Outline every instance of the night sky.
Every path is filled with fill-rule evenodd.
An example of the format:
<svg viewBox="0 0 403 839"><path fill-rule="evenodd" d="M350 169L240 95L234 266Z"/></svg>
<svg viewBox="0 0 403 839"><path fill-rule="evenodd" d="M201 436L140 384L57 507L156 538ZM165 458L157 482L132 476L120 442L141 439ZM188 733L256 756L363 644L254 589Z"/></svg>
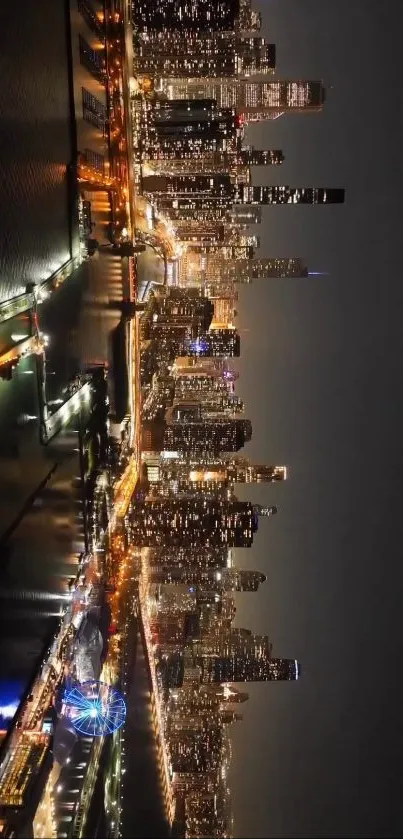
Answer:
<svg viewBox="0 0 403 839"><path fill-rule="evenodd" d="M253 424L253 439L246 451L253 461L289 465L289 481L283 485L242 491L242 497L279 504L279 516L262 524L252 549L237 552L237 564L265 572L268 578L258 594L244 594L238 597L237 624L270 634L275 654L300 658L303 676L298 683L252 685L243 723L235 726L232 780L236 837L399 837L403 835L402 772L403 736L402 656L403 528L403 149L401 67L402 0L255 0L265 17L262 34L277 45L278 77L320 79L332 86L322 114L287 116L251 129L248 138L256 147L282 148L287 160L277 171L254 170L254 182L347 187L345 206L267 208L261 228L262 256L305 256L311 270L330 271L330 276L256 283L240 292L238 326L244 330L239 386Z"/></svg>

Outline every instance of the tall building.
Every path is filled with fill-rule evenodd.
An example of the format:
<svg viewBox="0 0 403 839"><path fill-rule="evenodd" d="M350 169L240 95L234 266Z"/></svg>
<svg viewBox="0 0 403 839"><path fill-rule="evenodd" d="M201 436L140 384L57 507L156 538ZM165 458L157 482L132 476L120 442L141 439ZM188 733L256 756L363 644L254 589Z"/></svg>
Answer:
<svg viewBox="0 0 403 839"><path fill-rule="evenodd" d="M164 569L168 568L171 569L176 567L186 569L190 572L199 570L201 571L209 569L223 569L227 566L228 552L227 548L224 546L207 547L200 545L197 548L193 547L174 546L164 545L160 547L154 547L150 552L150 565L151 573L159 568Z"/></svg>
<svg viewBox="0 0 403 839"><path fill-rule="evenodd" d="M192 201L197 200L198 195L202 199L208 199L220 202L227 200L229 205L233 203L271 205L269 204L305 203L309 204L342 203L344 199L344 189L327 188L276 186L249 186L244 184L232 185L230 175L187 174L183 175L164 176L158 175L145 177L143 187L145 193L168 198L173 195L175 201L183 197Z"/></svg>
<svg viewBox="0 0 403 839"><path fill-rule="evenodd" d="M241 225L247 225L260 224L262 219L262 209L260 206L234 205L230 208L229 214L230 220L233 223Z"/></svg>
<svg viewBox="0 0 403 839"><path fill-rule="evenodd" d="M345 189L330 188L275 186L251 186L244 184L232 185L229 176L221 175L187 175L185 176L153 176L146 179L145 191L150 193L158 205L174 218L177 212L180 217L186 209L192 212L194 218L198 218L199 211L212 210L219 211L223 219L232 204L252 204L268 205L297 204L321 204L344 203Z"/></svg>
<svg viewBox="0 0 403 839"><path fill-rule="evenodd" d="M239 569L234 567L228 568L210 568L206 569L189 567L167 566L161 567L150 567L149 576L152 583L159 584L172 584L192 586L199 586L206 590L223 591L254 592L258 590L260 584L266 581L266 576L260 572Z"/></svg>
<svg viewBox="0 0 403 839"><path fill-rule="evenodd" d="M202 546L207 547L251 547L253 540L253 535L257 531L259 516L269 516L273 508L265 508L243 501L219 499L210 499L206 500L199 496L185 498L165 497L149 497L146 502L134 500L131 505L130 518L130 527L133 540L139 546L156 547L160 546L197 548Z"/></svg>
<svg viewBox="0 0 403 839"><path fill-rule="evenodd" d="M203 419L183 422L172 422L165 429L161 450L179 452L184 452L189 454L220 454L224 452L237 452L251 439L252 430L250 421L238 418L216 417L210 418L208 416Z"/></svg>
<svg viewBox="0 0 403 839"><path fill-rule="evenodd" d="M227 150L230 145L234 143L240 131L240 122L234 109L220 108L213 99L189 100L156 101L154 108L148 112L149 129L143 143L142 160L165 159L178 159L190 157L196 159L204 154Z"/></svg>
<svg viewBox="0 0 403 839"><path fill-rule="evenodd" d="M267 74L275 68L276 52L274 44L267 44L264 38L247 37L233 33L211 33L200 35L189 33L186 39L186 49L184 49L182 30L173 30L162 33L146 34L136 42L135 57L135 67L137 72L153 76L161 76L173 78L189 78L245 76L256 74Z"/></svg>
<svg viewBox="0 0 403 839"><path fill-rule="evenodd" d="M221 284L234 283L249 284L256 280L273 278L304 277L308 276L308 270L301 258L271 258L261 259L257 258L241 259L231 259L221 255L220 251L206 253L203 260L203 277L207 294L211 299L213 295L209 289L210 284L216 286L216 291L218 295Z"/></svg>
<svg viewBox="0 0 403 839"><path fill-rule="evenodd" d="M197 357L239 357L240 353L240 338L239 334L235 328L214 328L207 333L189 342L186 355Z"/></svg>
<svg viewBox="0 0 403 839"><path fill-rule="evenodd" d="M286 186L241 186L234 188L234 203L247 204L277 205L280 204L321 204L344 203L345 193L345 189L333 188L319 188L307 187L297 188Z"/></svg>
<svg viewBox="0 0 403 839"><path fill-rule="evenodd" d="M319 112L323 107L325 100L325 89L321 81L299 80L292 81L288 80L263 81L239 79L205 80L191 80L185 81L170 80L167 84L167 91L170 98L179 99L194 99L211 98L216 100L218 106L235 109L240 114L241 122L246 123L268 119L275 119L285 113L300 113Z"/></svg>
<svg viewBox="0 0 403 839"><path fill-rule="evenodd" d="M165 32L173 29L198 33L213 31L229 31L235 28L240 11L240 0L214 0L214 4L209 0L157 0L133 0L132 7L132 18L135 29L140 32L151 30L155 32Z"/></svg>
<svg viewBox="0 0 403 839"><path fill-rule="evenodd" d="M283 466L253 465L247 459L239 457L222 458L213 459L206 463L200 463L190 462L186 459L176 459L162 460L160 466L160 477L165 482L175 482L179 491L194 488L206 489L215 486L220 486L224 487L238 483L271 483L285 480L287 476L287 468Z"/></svg>
<svg viewBox="0 0 403 839"><path fill-rule="evenodd" d="M276 681L295 680L299 678L300 670L298 662L294 659L274 658L263 658L259 656L237 654L217 657L201 656L195 659L195 664L201 669L201 680L202 684L232 682L261 681Z"/></svg>
<svg viewBox="0 0 403 839"><path fill-rule="evenodd" d="M200 680L203 685L256 681L291 681L298 680L300 673L300 667L297 659L275 658L259 649L241 653L237 652L219 656L215 653L213 655L205 654L193 656L193 664L198 670L200 674ZM177 652L161 658L159 662L159 668L164 685L168 688L182 687L185 670L185 659L183 653Z"/></svg>
<svg viewBox="0 0 403 839"><path fill-rule="evenodd" d="M153 171L159 174L174 175L179 175L205 173L224 174L229 172L234 178L241 167L277 165L281 165L284 161L284 153L280 150L265 150L255 149L251 146L246 146L229 150L212 152L192 158L179 157L172 159L158 159L147 161L147 165L152 167ZM244 222L242 215L234 216L232 221L242 223L257 223L258 213L253 216L246 217Z"/></svg>

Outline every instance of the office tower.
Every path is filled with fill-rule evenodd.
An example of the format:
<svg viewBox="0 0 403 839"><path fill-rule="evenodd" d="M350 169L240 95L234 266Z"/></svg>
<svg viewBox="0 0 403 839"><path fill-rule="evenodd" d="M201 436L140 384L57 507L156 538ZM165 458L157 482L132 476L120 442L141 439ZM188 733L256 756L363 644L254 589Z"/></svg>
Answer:
<svg viewBox="0 0 403 839"><path fill-rule="evenodd" d="M176 197L172 194L165 193L155 197L159 208L167 213L172 219L183 218L188 214L193 218L224 219L232 204L256 204L272 206L290 204L323 204L344 203L345 193L344 189L303 187L275 186L252 186L241 184L236 186L215 182L213 176L206 192L181 194ZM198 176L199 179L206 176ZM226 176L218 176L224 179Z"/></svg>
<svg viewBox="0 0 403 839"><path fill-rule="evenodd" d="M207 793L203 794L193 794L186 797L185 804L185 826L186 836L190 839L205 839L207 836L210 839L220 839L224 836L232 836L232 821L228 812L220 812L219 804L216 793Z"/></svg>
<svg viewBox="0 0 403 839"><path fill-rule="evenodd" d="M258 204L262 205L283 204L309 204L344 203L344 190L331 188L296 187L282 186L250 186L242 184L233 185L229 175L205 175L201 174L193 175L188 174L168 176L157 175L144 178L144 192L151 194L155 197L162 196L168 200L172 195L174 201L183 198L190 201L197 201L197 198L220 202L228 201L228 207L231 203L240 204Z"/></svg>
<svg viewBox="0 0 403 839"><path fill-rule="evenodd" d="M183 458L160 461L160 471L161 479L165 482L175 482L179 491L183 491L187 487L190 492L192 487L200 489L217 486L225 487L239 483L271 483L286 480L287 476L287 468L283 466L274 466L250 464L247 459L239 457L223 457L204 463L195 463Z"/></svg>
<svg viewBox="0 0 403 839"><path fill-rule="evenodd" d="M297 660L284 658L273 658L263 647L256 650L252 649L231 654L230 649L226 655L208 654L193 655L193 666L199 670L201 684L208 685L237 682L260 681L273 681L298 680L300 673L300 667ZM179 651L160 658L158 666L165 689L181 687L184 681L185 667L185 655Z"/></svg>
<svg viewBox="0 0 403 839"><path fill-rule="evenodd" d="M190 195L192 196L203 195L220 198L227 197L231 197L232 190L231 180L229 174L216 174L212 175L198 174L188 174L184 175L177 175L167 176L159 175L145 176L143 179L143 190L145 194L151 194L155 197L162 196L185 196Z"/></svg>
<svg viewBox="0 0 403 839"><path fill-rule="evenodd" d="M307 187L297 188L286 186L248 186L240 185L234 189L234 203L247 204L275 205L282 204L321 204L344 203L345 192L344 189L332 188L315 188Z"/></svg>
<svg viewBox="0 0 403 839"><path fill-rule="evenodd" d="M279 150L265 150L255 149L251 146L247 146L223 151L218 151L204 154L194 158L158 159L147 161L148 166L152 168L157 174L176 175L206 173L223 174L230 173L233 178L241 167L279 165L284 162L284 153ZM250 224L258 222L258 214L248 216L233 216L233 222Z"/></svg>
<svg viewBox="0 0 403 839"><path fill-rule="evenodd" d="M151 582L157 584L168 584L194 586L198 586L205 590L221 591L254 592L258 590L260 584L266 581L266 575L256 571L243 570L236 568L212 568L206 569L189 567L167 566L161 567L150 567L149 576Z"/></svg>
<svg viewBox="0 0 403 839"><path fill-rule="evenodd" d="M250 421L239 417L215 416L211 417L207 415L196 419L196 413L200 411L200 405L197 405L192 417L189 410L185 421L172 421L167 424L165 420L158 419L149 421L144 420L142 426L142 447L143 451L159 452L163 451L180 452L197 456L218 455L224 452L232 452L239 451L251 438L252 431ZM182 417L185 412L182 408Z"/></svg>
<svg viewBox="0 0 403 839"><path fill-rule="evenodd" d="M209 284L216 285L216 291L218 295L221 284L236 283L249 284L256 280L273 278L304 277L308 276L308 270L301 258L274 258L260 259L256 258L242 259L231 259L222 255L219 251L206 253L203 262L203 277L205 284L205 289L211 299L213 295L209 289Z"/></svg>
<svg viewBox="0 0 403 839"><path fill-rule="evenodd" d="M196 666L200 667L202 684L250 681L273 681L298 680L300 671L299 664L295 659L273 658L256 656L252 654L239 655L235 654L216 657L200 656L194 659Z"/></svg>
<svg viewBox="0 0 403 839"><path fill-rule="evenodd" d="M132 7L132 17L135 29L140 32L144 31L165 32L173 29L180 30L184 34L184 29L190 32L199 33L214 31L229 31L234 29L240 12L240 0L214 0L214 4L209 0L159 0L133 0Z"/></svg>
<svg viewBox="0 0 403 839"><path fill-rule="evenodd" d="M210 98L216 100L218 106L236 109L240 116L241 123L246 123L268 119L274 119L285 113L300 113L318 112L322 110L325 99L325 89L321 81L313 81L299 80L255 81L240 79L226 79L218 80L211 79L207 80L169 81L167 91L170 98L177 99L195 99Z"/></svg>
<svg viewBox="0 0 403 839"><path fill-rule="evenodd" d="M240 353L240 338L239 334L235 328L220 328L210 330L209 332L189 342L186 351L187 356L202 357L239 357Z"/></svg>
<svg viewBox="0 0 403 839"><path fill-rule="evenodd" d="M251 547L254 535L257 530L260 515L270 516L270 509L242 501L219 499L205 499L199 496L183 498L152 496L145 501L134 500L131 505L130 518L130 527L133 540L139 546L156 547L160 546L190 548L207 547Z"/></svg>
<svg viewBox="0 0 403 839"><path fill-rule="evenodd" d="M227 295L223 294L208 296L214 306L214 313L211 325L212 331L222 328L227 328L231 326L236 312L235 307L235 303L238 296L237 293L232 293Z"/></svg>
<svg viewBox="0 0 403 839"><path fill-rule="evenodd" d="M227 567L228 551L225 547L208 547L200 546L196 548L182 547L165 545L161 547L154 547L150 552L150 573L157 569L174 568L176 567L190 570L189 573L198 569L202 571L208 569L218 569Z"/></svg>
<svg viewBox="0 0 403 839"><path fill-rule="evenodd" d="M227 150L240 132L240 123L234 109L224 109L217 106L215 100L209 99L195 100L190 101L184 100L157 101L154 106L148 113L149 130L143 143L142 160L196 158L205 153L212 153L222 150Z"/></svg>
<svg viewBox="0 0 403 839"><path fill-rule="evenodd" d="M170 762L173 772L189 773L196 772L207 772L219 766L221 754L222 740L222 723L217 713L217 717L199 711L198 715L188 715L183 717L180 722L168 715L167 734Z"/></svg>
<svg viewBox="0 0 403 839"><path fill-rule="evenodd" d="M262 219L262 209L260 206L234 205L230 208L229 215L231 223L242 225L260 224Z"/></svg>
<svg viewBox="0 0 403 839"><path fill-rule="evenodd" d="M251 0L240 0L239 14L236 23L236 27L237 31L250 32L258 32L261 28L261 14L253 9L251 7Z"/></svg>
<svg viewBox="0 0 403 839"><path fill-rule="evenodd" d="M233 452L238 451L251 439L252 431L250 421L238 418L216 417L211 419L207 416L200 420L181 422L173 422L166 427L161 450L179 452L184 452L189 454L219 454L223 452Z"/></svg>
<svg viewBox="0 0 403 839"><path fill-rule="evenodd" d="M154 76L162 76L172 78L198 78L242 76L249 76L255 74L267 74L275 68L276 51L274 44L267 44L264 38L246 37L233 33L215 33L200 35L189 33L186 39L186 46L184 50L183 31L173 30L162 33L147 33L137 41L134 61L137 72Z"/></svg>

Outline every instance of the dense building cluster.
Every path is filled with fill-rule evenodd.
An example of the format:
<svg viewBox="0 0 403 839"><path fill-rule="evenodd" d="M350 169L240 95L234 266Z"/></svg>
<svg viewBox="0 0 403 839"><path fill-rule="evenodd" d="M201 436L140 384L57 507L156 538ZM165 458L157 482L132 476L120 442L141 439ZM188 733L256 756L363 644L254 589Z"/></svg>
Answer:
<svg viewBox="0 0 403 839"><path fill-rule="evenodd" d="M141 319L142 444L143 474L127 518L127 538L146 554L150 630L159 690L163 700L164 731L175 798L176 823L179 834L191 838L230 836L231 830L227 773L230 750L228 726L240 718L239 705L248 695L235 688L236 682L296 680L300 672L296 659L274 657L269 638L235 626L235 592L256 591L265 578L263 573L236 568L232 549L251 547L261 518L275 514L278 509L237 499L236 484L285 480L286 467L253 465L238 453L251 438L252 428L234 388L237 376L230 360L240 355L240 337L235 325L239 285L266 278L306 277L309 271L301 257L259 258L259 238L250 229L262 219L262 205L343 203L344 189L261 185L252 184L253 167L282 166L285 156L280 149L256 149L245 142L248 123L275 119L285 113L310 113L322 111L326 92L321 80L275 79L276 48L259 35L261 19L248 0L137 0L133 5L135 73L145 91L142 110L141 187L157 218L165 219L176 243L174 280L151 293Z"/></svg>
<svg viewBox="0 0 403 839"><path fill-rule="evenodd" d="M229 726L242 718L238 705L248 697L236 687L236 682L297 680L300 668L295 660L274 657L268 637L234 626L236 613L235 598L236 592L256 592L266 578L262 572L238 568L234 563L233 548L251 548L261 517L271 517L278 509L237 499L236 484L280 482L288 476L285 466L254 465L238 453L252 436L251 422L244 416L244 405L235 392L236 375L230 359L240 354L239 333L227 322L214 329L215 300L208 298L199 286L186 288L168 287L151 295L141 321L143 366L142 451L142 481L131 504L125 527L128 540L145 554L150 632L160 694L162 698L164 735L172 780L177 834L192 838L231 836L231 816L227 776L231 750Z"/></svg>

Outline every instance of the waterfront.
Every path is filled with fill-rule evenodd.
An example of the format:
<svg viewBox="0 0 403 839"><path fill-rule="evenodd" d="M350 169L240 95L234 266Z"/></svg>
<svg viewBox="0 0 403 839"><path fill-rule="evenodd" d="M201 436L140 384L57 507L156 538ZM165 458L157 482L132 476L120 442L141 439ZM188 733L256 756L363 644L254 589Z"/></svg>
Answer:
<svg viewBox="0 0 403 839"><path fill-rule="evenodd" d="M72 126L69 97L66 3L44 0L39 14L35 4L8 4L1 12L0 65L2 84L0 115L2 127L0 143L0 179L2 194L0 213L0 301L24 291L26 282L37 282L46 277L69 258L72 209L67 177L67 167L72 161ZM15 49L18 44L18 70L15 65Z"/></svg>

